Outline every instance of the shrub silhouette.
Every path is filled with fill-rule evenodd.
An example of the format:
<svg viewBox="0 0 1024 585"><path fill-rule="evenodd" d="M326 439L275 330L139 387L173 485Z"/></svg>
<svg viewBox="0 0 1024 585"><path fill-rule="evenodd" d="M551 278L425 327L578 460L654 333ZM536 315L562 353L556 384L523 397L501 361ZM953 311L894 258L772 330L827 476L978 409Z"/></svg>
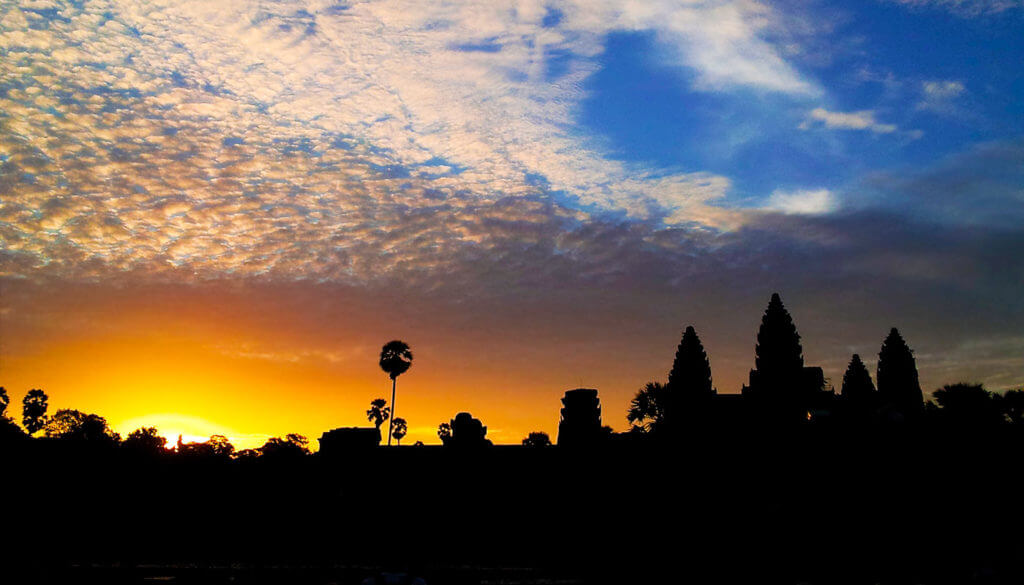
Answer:
<svg viewBox="0 0 1024 585"><path fill-rule="evenodd" d="M6 410L9 404L10 400L7 392L4 387L0 387L0 418L6 418Z"/></svg>
<svg viewBox="0 0 1024 585"><path fill-rule="evenodd" d="M522 440L522 445L524 446L538 448L549 446L552 444L549 435L544 432L530 432L527 437Z"/></svg>
<svg viewBox="0 0 1024 585"><path fill-rule="evenodd" d="M46 414L48 406L48 396L40 389L32 389L26 395L23 400L23 416L22 421L25 428L30 436L43 429L46 425Z"/></svg>
<svg viewBox="0 0 1024 585"><path fill-rule="evenodd" d="M452 436L452 428L450 423L445 422L439 424L437 433L439 438L442 442L442 444L447 444Z"/></svg>

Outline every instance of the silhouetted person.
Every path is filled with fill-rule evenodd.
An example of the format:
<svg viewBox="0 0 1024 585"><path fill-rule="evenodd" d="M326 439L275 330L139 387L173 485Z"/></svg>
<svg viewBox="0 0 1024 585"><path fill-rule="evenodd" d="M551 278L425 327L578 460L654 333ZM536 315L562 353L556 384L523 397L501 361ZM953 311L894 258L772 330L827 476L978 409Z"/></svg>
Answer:
<svg viewBox="0 0 1024 585"><path fill-rule="evenodd" d="M917 418L923 407L923 396L920 386L913 352L908 346L896 328L892 328L880 351L876 378L878 386L879 397L888 413L890 420L901 420Z"/></svg>
<svg viewBox="0 0 1024 585"><path fill-rule="evenodd" d="M381 369L387 373L392 381L392 390L391 413L393 418L396 414L396 378L410 368L413 356L407 343L399 340L394 340L389 342L382 347L379 363ZM388 439L387 445L390 446L394 418L389 426Z"/></svg>
<svg viewBox="0 0 1024 585"><path fill-rule="evenodd" d="M46 414L48 406L48 396L40 389L32 389L26 395L23 400L23 417L22 422L29 435L33 435L46 426Z"/></svg>
<svg viewBox="0 0 1024 585"><path fill-rule="evenodd" d="M593 445L606 435L602 428L600 400L596 389L589 389L581 388L567 391L562 399L561 419L559 424L558 445L563 446L574 446Z"/></svg>
<svg viewBox="0 0 1024 585"><path fill-rule="evenodd" d="M491 445L490 441L486 439L487 427L483 425L481 421L475 418L468 412L460 412L450 421L451 436L445 444L449 446L461 448L471 448Z"/></svg>

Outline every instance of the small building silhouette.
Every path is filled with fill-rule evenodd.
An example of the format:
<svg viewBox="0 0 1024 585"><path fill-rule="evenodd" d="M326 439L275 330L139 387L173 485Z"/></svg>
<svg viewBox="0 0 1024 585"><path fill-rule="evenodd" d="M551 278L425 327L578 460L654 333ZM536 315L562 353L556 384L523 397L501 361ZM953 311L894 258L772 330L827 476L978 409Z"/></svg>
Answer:
<svg viewBox="0 0 1024 585"><path fill-rule="evenodd" d="M475 418L469 412L459 412L450 422L452 434L450 438L444 444L455 447L474 447L490 445L490 441L486 439L487 427L483 425L479 419Z"/></svg>
<svg viewBox="0 0 1024 585"><path fill-rule="evenodd" d="M601 408L597 389L580 388L566 391L564 396L561 400L563 405L557 440L557 444L561 446L572 446L589 445L598 441L602 436Z"/></svg>
<svg viewBox="0 0 1024 585"><path fill-rule="evenodd" d="M323 433L319 439L321 455L330 456L342 453L365 450L375 448L380 444L381 436L379 429L374 427L341 427Z"/></svg>

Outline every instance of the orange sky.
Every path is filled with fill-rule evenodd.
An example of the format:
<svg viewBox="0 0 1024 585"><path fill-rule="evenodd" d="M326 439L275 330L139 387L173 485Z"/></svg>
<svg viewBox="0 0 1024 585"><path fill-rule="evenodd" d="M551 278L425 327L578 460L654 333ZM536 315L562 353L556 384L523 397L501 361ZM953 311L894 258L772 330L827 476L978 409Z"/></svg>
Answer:
<svg viewBox="0 0 1024 585"><path fill-rule="evenodd" d="M295 285L250 288L222 283L197 286L77 285L57 290L10 282L6 289L2 362L3 382L17 402L29 388L42 388L50 395L50 410L74 408L103 415L123 435L142 425L155 425L169 436L204 437L215 432L228 435L240 447L258 446L268 437L297 431L314 441L323 431L340 426L367 425L364 412L373 397L390 397L390 381L376 364L381 344L395 337L410 343L415 357L412 369L398 379L398 415L410 421L407 441L437 442L436 426L466 409L484 421L495 443L518 443L529 431L543 430L555 439L562 392L581 385L601 388L607 424L621 430L630 393L670 364L676 328L666 328L660 356L637 363L607 359L624 351L627 340L595 337L585 343L586 331L559 331L549 325L521 322L517 331L507 328L507 315L473 324L442 306L415 315L414 303L351 291Z"/></svg>
<svg viewBox="0 0 1024 585"><path fill-rule="evenodd" d="M671 289L625 294L613 287L479 290L474 294L454 294L450 285L431 289L394 285L345 286L304 281L240 279L199 281L182 274L179 282L110 275L101 282L0 279L0 384L9 389L16 416L22 396L31 388L42 388L50 396L50 410L73 408L102 415L123 435L142 425L155 425L173 440L179 432L196 441L213 433L228 435L239 448L258 446L268 437L297 432L315 440L331 427L368 425L364 413L371 399L390 396L390 381L377 364L381 345L395 337L410 343L415 357L411 370L398 379L398 414L409 422L407 442L437 443L436 426L464 410L483 420L494 443L518 443L531 431L544 431L556 439L561 395L573 387L594 387L600 391L605 424L624 431L629 398L646 382L666 378L683 327L694 323L710 357L714 383L720 392L738 392L753 361L755 335L769 293L676 294ZM859 352L872 372L886 318L829 323L829 308L802 294L783 296L802 336L807 364L821 366L838 387L851 352ZM955 330L924 337L919 326L901 328L917 354L924 392L958 379L980 379L973 372L999 372L999 362L978 361L972 373L940 351L921 350L918 340L948 348Z"/></svg>

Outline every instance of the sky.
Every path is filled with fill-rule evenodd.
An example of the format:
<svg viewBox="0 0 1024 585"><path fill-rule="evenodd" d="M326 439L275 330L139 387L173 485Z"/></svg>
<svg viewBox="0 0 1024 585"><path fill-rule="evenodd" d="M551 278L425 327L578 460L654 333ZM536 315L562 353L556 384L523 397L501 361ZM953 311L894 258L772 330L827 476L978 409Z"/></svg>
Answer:
<svg viewBox="0 0 1024 585"><path fill-rule="evenodd" d="M365 425L370 400L389 396L390 381L377 365L380 346L394 338L411 344L414 366L398 380L397 415L410 421L407 441L437 442L436 426L467 410L483 421L495 443L517 443L532 430L557 434L559 399L567 388L598 388L606 424L623 431L629 399L645 382L666 379L682 330L693 324L705 345L719 393L737 393L753 365L756 330L771 293L779 291L799 328L807 364L821 366L837 388L853 352L874 369L881 341L895 325L914 349L925 394L947 383L972 380L998 391L1024 385L1024 2L1019 0L711 1L359 1L0 0L0 380L16 402L32 387L47 391L51 407L101 413L122 435L143 424L200 439L217 432L246 447L294 431L315 439L331 427Z"/></svg>

